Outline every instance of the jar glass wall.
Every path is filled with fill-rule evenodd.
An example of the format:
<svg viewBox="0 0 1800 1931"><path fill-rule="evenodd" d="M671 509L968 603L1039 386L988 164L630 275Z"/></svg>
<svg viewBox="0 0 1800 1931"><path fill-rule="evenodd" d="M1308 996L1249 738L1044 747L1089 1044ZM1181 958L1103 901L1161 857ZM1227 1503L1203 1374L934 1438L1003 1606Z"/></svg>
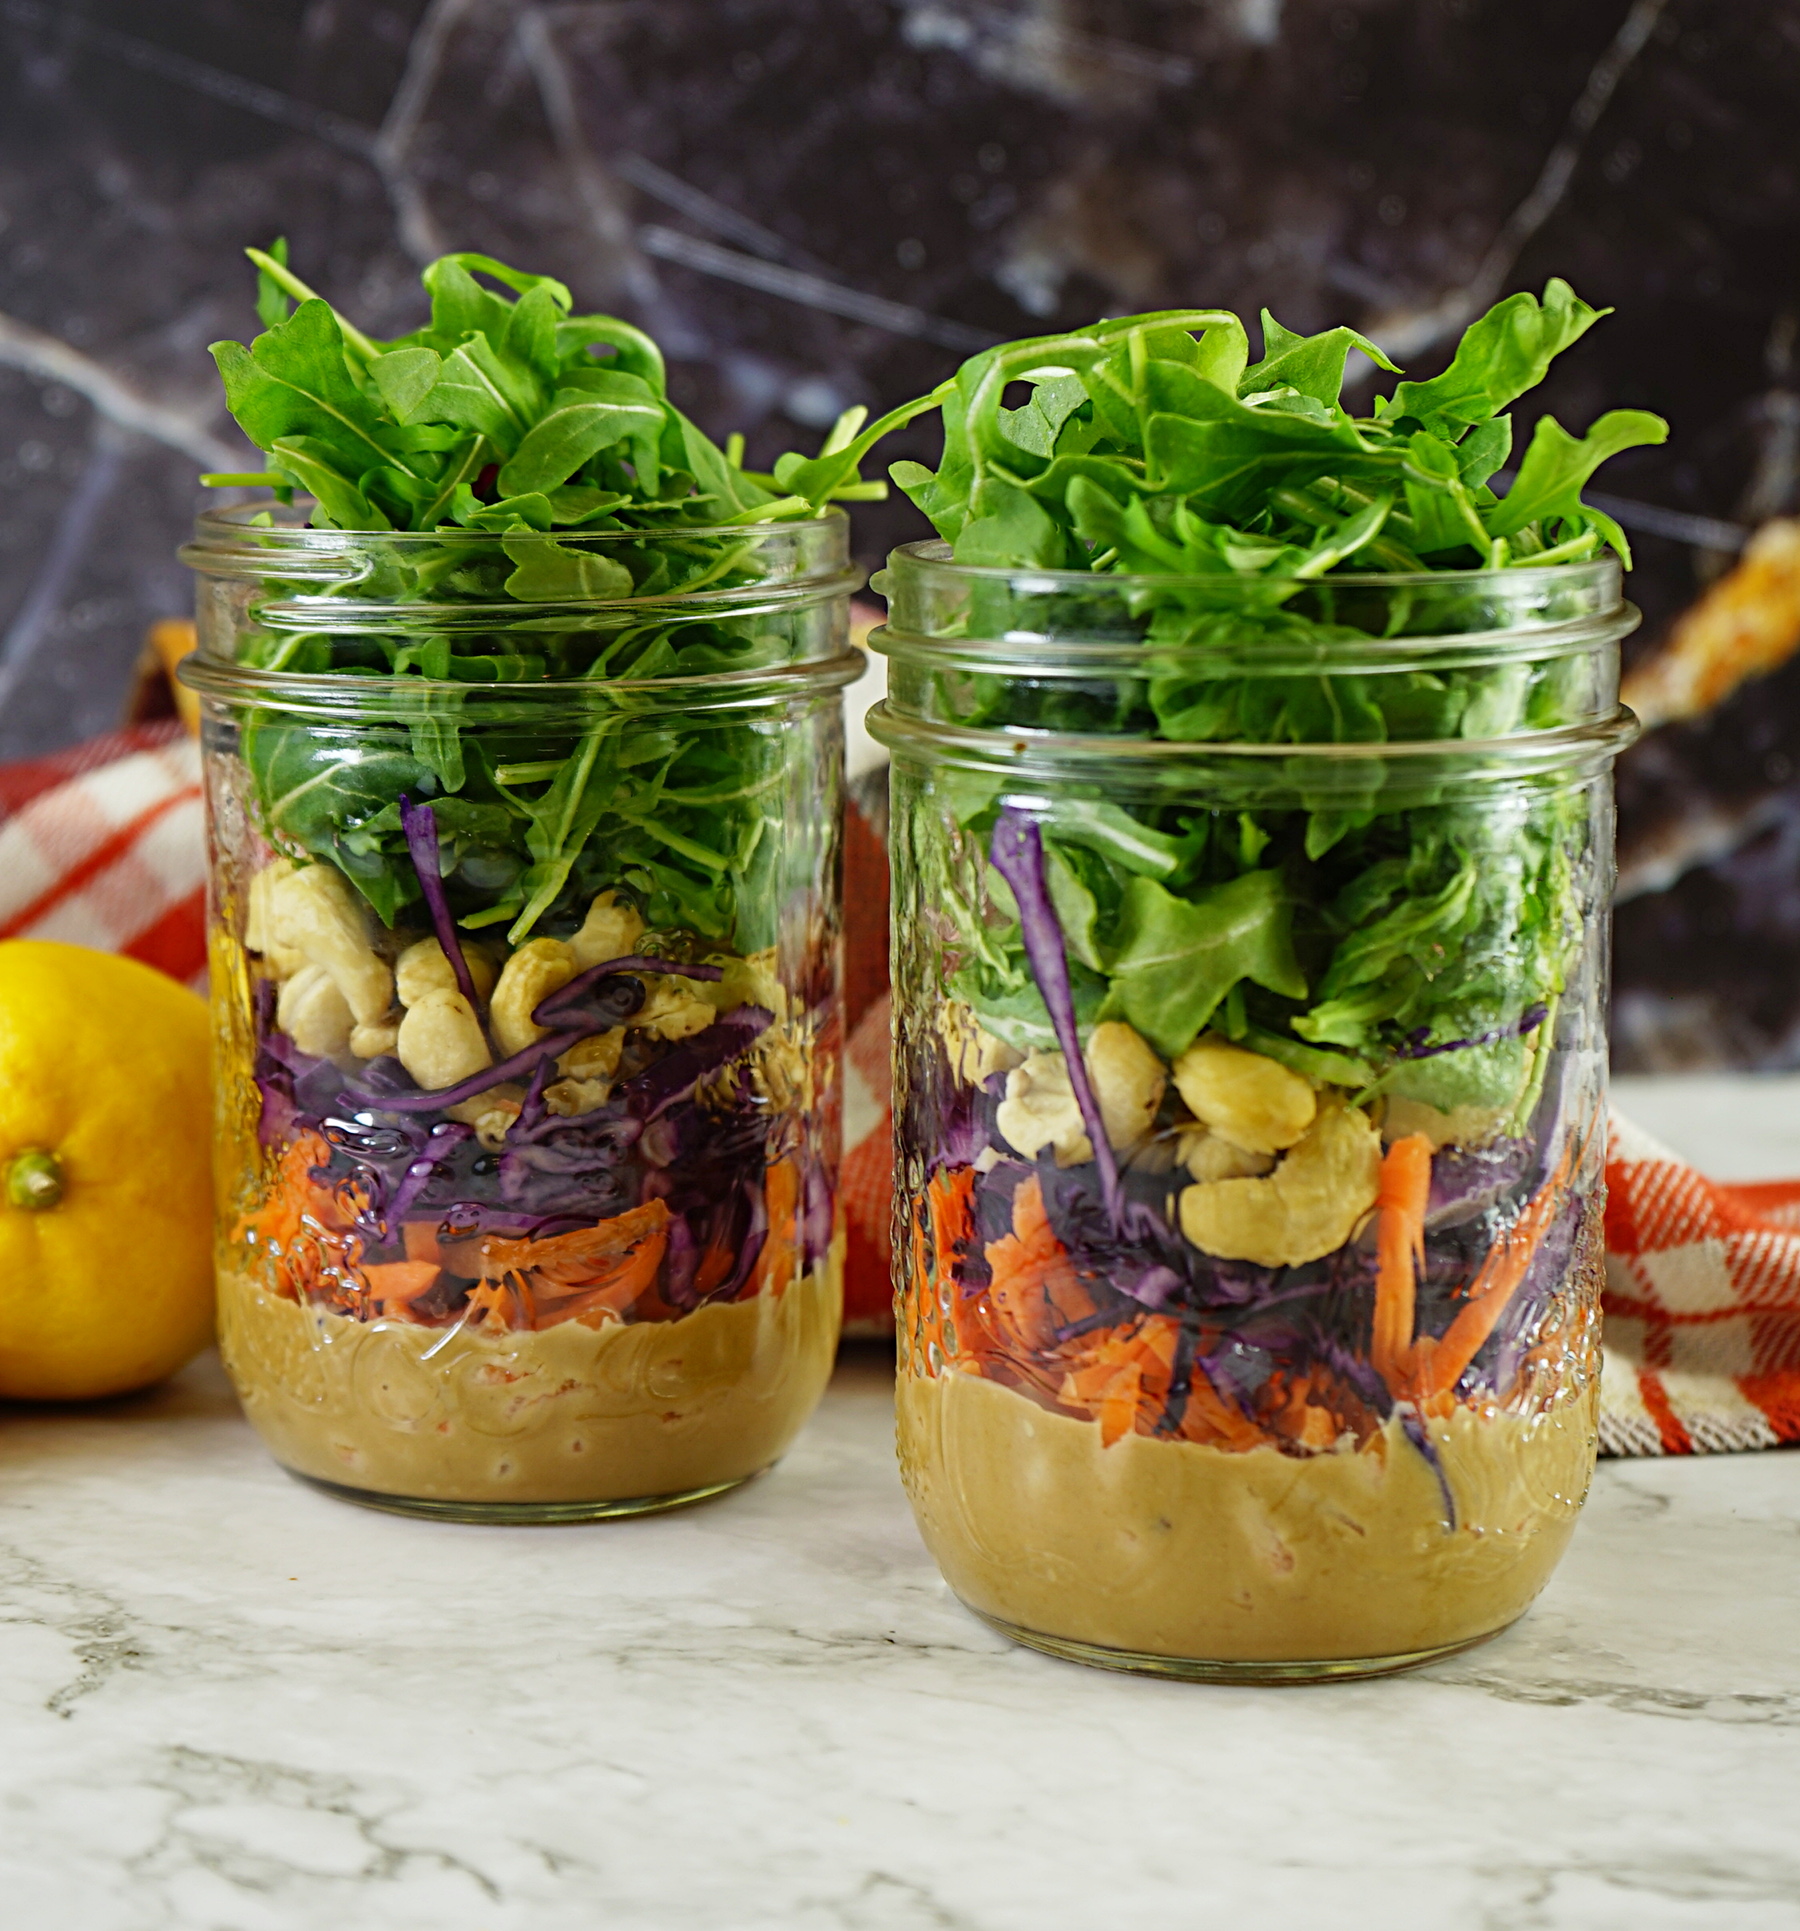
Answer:
<svg viewBox="0 0 1800 1931"><path fill-rule="evenodd" d="M1201 1677L1288 1679L1378 1672L1430 1659L1498 1631L1529 1605L1565 1548L1593 1468L1599 1351L1607 906L1613 872L1609 764L1631 727L1617 706L1617 641L1633 620L1611 565L1317 584L1182 582L959 568L926 543L896 553L888 568L890 700L873 727L893 750L900 1454L919 1525L952 1586L973 1609L1023 1641L1094 1663Z"/></svg>
<svg viewBox="0 0 1800 1931"><path fill-rule="evenodd" d="M849 576L842 517L765 529L601 537L361 534L261 523L242 512L206 518L185 557L201 574L201 647L186 674L203 699L211 855L211 962L219 1093L218 1256L222 1350L250 1418L288 1469L355 1499L418 1513L505 1520L571 1519L665 1507L741 1483L781 1455L823 1392L835 1348L840 1306L838 817Z"/></svg>

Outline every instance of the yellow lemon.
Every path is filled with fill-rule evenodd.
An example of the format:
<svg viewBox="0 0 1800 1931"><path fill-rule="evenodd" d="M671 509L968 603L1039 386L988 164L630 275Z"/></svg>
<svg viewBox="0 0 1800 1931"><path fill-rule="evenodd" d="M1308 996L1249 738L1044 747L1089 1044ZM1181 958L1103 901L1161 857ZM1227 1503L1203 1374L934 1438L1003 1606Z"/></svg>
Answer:
<svg viewBox="0 0 1800 1931"><path fill-rule="evenodd" d="M206 1004L165 976L129 959L57 942L0 941L0 1397L83 1400L137 1389L169 1375L207 1344L212 1332L209 1027Z"/></svg>

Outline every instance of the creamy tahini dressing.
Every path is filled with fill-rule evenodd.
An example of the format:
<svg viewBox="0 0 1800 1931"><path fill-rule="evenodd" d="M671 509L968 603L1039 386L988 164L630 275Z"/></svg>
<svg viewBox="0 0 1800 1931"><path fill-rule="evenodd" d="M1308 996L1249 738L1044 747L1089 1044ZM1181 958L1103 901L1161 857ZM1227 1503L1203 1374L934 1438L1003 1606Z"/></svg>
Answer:
<svg viewBox="0 0 1800 1931"><path fill-rule="evenodd" d="M1456 1527L1448 1530L1439 1478L1393 1419L1362 1448L1298 1458L1265 1446L1242 1452L1133 1434L1103 1448L1098 1424L1055 1414L1001 1384L951 1371L929 1378L901 1375L897 1399L901 1467L925 1541L955 1592L975 1610L1019 1628L1113 1649L1218 1662L1300 1662L1405 1656L1473 1640L1511 1623L1539 1593L1564 1550L1593 1474L1598 1384L1531 1418L1460 1410L1428 1428L1456 1505Z"/></svg>
<svg viewBox="0 0 1800 1931"><path fill-rule="evenodd" d="M433 1329L402 1322L360 1322L271 1295L246 1276L227 1274L220 1281L220 1347L247 1413L277 1458L298 1473L387 1495L447 1501L537 1503L622 1500L683 1493L748 1477L780 1456L814 1408L832 1371L841 1312L841 1251L835 1246L829 1258L780 1292L700 1309L676 1321L588 1327L571 1320L534 1333Z"/></svg>

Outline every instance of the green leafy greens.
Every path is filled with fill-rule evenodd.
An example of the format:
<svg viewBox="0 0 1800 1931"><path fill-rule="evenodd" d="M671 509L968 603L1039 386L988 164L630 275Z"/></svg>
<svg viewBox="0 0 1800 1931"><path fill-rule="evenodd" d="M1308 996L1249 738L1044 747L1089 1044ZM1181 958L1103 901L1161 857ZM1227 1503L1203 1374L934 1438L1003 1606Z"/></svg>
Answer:
<svg viewBox="0 0 1800 1931"><path fill-rule="evenodd" d="M643 331L613 316L576 314L565 285L473 253L446 255L423 271L430 321L394 341L373 340L295 276L280 242L254 260L263 334L212 348L233 416L269 462L265 471L207 476L212 485L266 484L284 506L302 493L313 530L348 532L343 548L282 546L274 510L236 518L241 547L268 551L232 640L239 660L263 671L402 681L369 698L392 724L342 734L273 707L249 714L239 741L268 835L291 851L337 865L391 926L420 898L399 811L401 797L434 803L450 903L465 928L502 927L509 941L574 929L597 890L620 890L652 924L748 951L769 943L779 890L785 748L778 730L733 718L693 729L643 693L665 679L711 681L821 659L839 651L828 598L780 596L781 585L843 567L840 502L885 494L857 466L880 435L933 404L928 397L865 428L866 410L846 411L816 457L784 456L770 475L744 468L741 437L720 448L669 399L661 350ZM505 724L504 689L548 680L582 686L561 708L521 705Z"/></svg>
<svg viewBox="0 0 1800 1931"><path fill-rule="evenodd" d="M1555 592L1507 601L1512 573L1630 556L1619 527L1580 494L1607 456L1665 438L1659 417L1615 409L1579 438L1543 416L1506 494L1491 486L1513 452L1510 409L1603 314L1553 280L1542 297L1513 294L1469 327L1448 367L1353 416L1341 398L1352 351L1398 375L1377 345L1346 327L1303 338L1263 314L1260 361L1238 316L1219 310L1168 311L997 347L971 358L941 393L945 451L936 471L902 461L889 474L931 520L957 563L995 572L966 580L964 612L933 636L1111 638L1142 646L1094 675L1008 676L1003 645L933 678L932 713L961 724L1252 746L1487 740L1589 720L1593 694L1575 657L1383 650L1395 641L1544 623ZM1318 1079L1385 1089L1437 1107L1511 1104L1527 1084L1531 1035L1554 1008L1576 955L1597 856L1586 848L1587 805L1566 783L1479 793L1372 756L1331 765L1222 762L1206 801L1059 779L1041 817L1048 890L1065 937L1079 1023L1125 1018L1167 1058L1210 1026ZM984 866L1002 781L943 779L905 854L950 946L952 987L990 1031L1021 1050L1054 1043L1009 892Z"/></svg>

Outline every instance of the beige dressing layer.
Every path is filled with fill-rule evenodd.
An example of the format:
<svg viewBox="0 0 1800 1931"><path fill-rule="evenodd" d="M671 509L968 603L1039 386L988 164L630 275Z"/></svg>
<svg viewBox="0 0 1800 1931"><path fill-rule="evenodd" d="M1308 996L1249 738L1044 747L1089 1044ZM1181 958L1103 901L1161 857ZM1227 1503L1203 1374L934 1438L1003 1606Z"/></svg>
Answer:
<svg viewBox="0 0 1800 1931"><path fill-rule="evenodd" d="M488 1333L379 1321L363 1323L273 1296L241 1274L220 1279L220 1347L247 1414L279 1461L303 1474L388 1495L482 1504L608 1501L684 1493L748 1477L781 1455L815 1407L832 1370L841 1315L841 1248L779 1293L700 1309L676 1321L589 1328L571 1320L537 1332Z"/></svg>
<svg viewBox="0 0 1800 1931"><path fill-rule="evenodd" d="M897 1401L901 1466L924 1539L954 1591L975 1610L1036 1632L1146 1654L1217 1661L1294 1662L1407 1655L1471 1640L1511 1623L1540 1591L1563 1552L1593 1474L1598 1388L1532 1419L1460 1411L1429 1429L1457 1505L1457 1528L1447 1531L1437 1477L1394 1420L1364 1449L1299 1458L1261 1447L1242 1453L1133 1434L1103 1449L1098 1425L1054 1414L1001 1384L949 1371L933 1379L901 1375Z"/></svg>

